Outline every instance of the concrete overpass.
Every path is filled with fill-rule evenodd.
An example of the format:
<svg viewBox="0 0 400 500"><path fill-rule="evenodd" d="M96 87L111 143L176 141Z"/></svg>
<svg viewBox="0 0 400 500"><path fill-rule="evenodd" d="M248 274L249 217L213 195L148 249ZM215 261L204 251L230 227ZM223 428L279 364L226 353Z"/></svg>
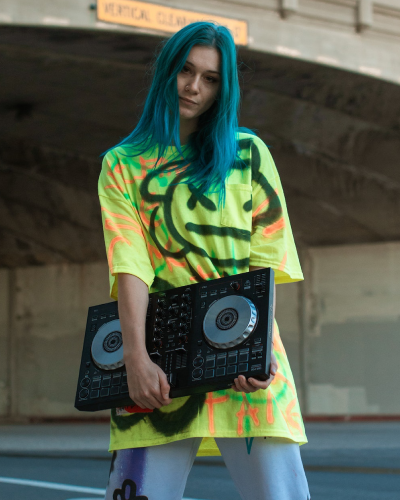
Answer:
<svg viewBox="0 0 400 500"><path fill-rule="evenodd" d="M307 413L339 413L328 405L325 409L306 394L317 394L325 383L338 401L357 393L362 400L357 407L343 405L341 413L400 413L400 406L391 404L390 391L369 388L364 377L373 352L365 355L357 366L355 380L337 379L334 363L327 377L324 363L338 349L339 365L351 362L332 340L351 327L347 340L350 352L356 352L360 338L368 345L374 338L374 330L364 333L372 318L398 348L398 265L400 230L400 133L400 3L396 0L270 0L185 2L181 1L159 1L167 7L200 11L209 16L227 16L248 22L248 43L238 51L243 70L243 108L241 124L255 129L270 147L281 174L293 227L307 277L306 283L281 290L281 323L287 331L285 341ZM1 71L0 124L0 271L3 314L0 332L0 415L21 417L73 415L70 405L86 307L90 304L107 300L105 258L96 194L100 154L134 128L144 98L148 69L163 33L143 28L109 23L97 19L96 4L80 0L56 1L0 0L0 65ZM58 373L48 390L47 373ZM58 351L58 347L71 354L65 361ZM28 369L36 375L28 380L23 375ZM20 399L30 400L29 409ZM65 388L62 398L56 388Z"/></svg>

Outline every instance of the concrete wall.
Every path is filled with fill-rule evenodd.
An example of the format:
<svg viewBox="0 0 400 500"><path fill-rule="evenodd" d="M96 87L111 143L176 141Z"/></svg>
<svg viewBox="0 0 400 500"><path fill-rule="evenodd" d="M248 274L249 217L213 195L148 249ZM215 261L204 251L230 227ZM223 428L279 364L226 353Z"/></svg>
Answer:
<svg viewBox="0 0 400 500"><path fill-rule="evenodd" d="M310 249L311 275L309 279L308 324L305 349L307 353L307 410L309 414L400 414L400 392L398 386L400 375L399 355L400 351L400 243Z"/></svg>
<svg viewBox="0 0 400 500"><path fill-rule="evenodd" d="M84 417L93 415L79 413L73 407L88 306L109 301L107 268L105 264L90 264L88 265L68 265L22 268L12 271L2 271L2 287L5 288L8 280L8 293L3 291L1 306L6 312L0 316L9 319L1 323L0 342L11 347L11 357L7 354L10 348L0 350L0 415L8 418L47 417ZM6 391L3 385L7 385ZM7 390L12 389L11 394ZM95 416L101 416L100 412Z"/></svg>
<svg viewBox="0 0 400 500"><path fill-rule="evenodd" d="M6 270L0 270L0 416L6 415L8 411L10 400L10 382L9 378L10 368L9 344L10 340L9 330L10 324L9 325L10 320L9 313L10 313L9 280L11 272Z"/></svg>
<svg viewBox="0 0 400 500"><path fill-rule="evenodd" d="M295 378L305 415L400 414L400 402L398 386L400 375L398 357L400 350L400 243L314 248L302 254L302 263L306 278L306 282L277 286L277 318ZM0 417L16 419L48 417L93 417L93 414L78 413L73 406L87 310L88 306L109 301L107 269L104 263L82 265L61 265L21 268L12 271L0 270ZM94 416L107 415L107 411Z"/></svg>
<svg viewBox="0 0 400 500"><path fill-rule="evenodd" d="M301 283L293 283L291 284L284 284L277 286L276 297L276 316L280 332L295 380L296 386L300 400L304 403L304 389L302 369L302 347L301 316L301 295L303 287Z"/></svg>

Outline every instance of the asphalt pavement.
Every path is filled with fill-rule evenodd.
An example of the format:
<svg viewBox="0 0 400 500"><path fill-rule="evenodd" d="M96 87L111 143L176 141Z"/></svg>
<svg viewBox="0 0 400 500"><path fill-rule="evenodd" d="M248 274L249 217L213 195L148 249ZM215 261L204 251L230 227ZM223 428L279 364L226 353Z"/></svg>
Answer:
<svg viewBox="0 0 400 500"><path fill-rule="evenodd" d="M0 500L18 500L66 500L101 499L106 485L111 456L107 451L109 424L87 423L59 424L0 425ZM388 422L306 423L309 444L300 447L313 500L400 500L400 422ZM241 500L220 457L203 457L197 459L189 477L184 498L198 500Z"/></svg>

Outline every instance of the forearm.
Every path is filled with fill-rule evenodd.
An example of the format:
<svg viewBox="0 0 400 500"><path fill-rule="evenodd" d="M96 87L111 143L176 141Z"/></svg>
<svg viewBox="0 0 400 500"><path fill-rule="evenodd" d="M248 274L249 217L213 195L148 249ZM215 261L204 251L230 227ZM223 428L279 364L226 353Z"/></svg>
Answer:
<svg viewBox="0 0 400 500"><path fill-rule="evenodd" d="M146 354L145 339L145 331L146 319L149 297L147 285L139 278L130 274L120 273L118 276L118 305L124 348L124 356L125 360L133 356Z"/></svg>

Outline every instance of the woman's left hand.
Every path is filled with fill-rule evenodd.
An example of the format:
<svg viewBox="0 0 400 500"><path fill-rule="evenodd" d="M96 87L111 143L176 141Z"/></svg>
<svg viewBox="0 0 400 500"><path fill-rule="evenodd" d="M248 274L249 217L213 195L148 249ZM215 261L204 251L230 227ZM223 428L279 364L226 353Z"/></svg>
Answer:
<svg viewBox="0 0 400 500"><path fill-rule="evenodd" d="M271 384L278 369L278 364L274 353L272 351L271 355L271 359L270 376L266 381L257 380L251 377L247 379L242 375L240 375L234 379L234 384L232 385L232 389L237 392L251 393L257 391L261 389L267 389L270 384Z"/></svg>

